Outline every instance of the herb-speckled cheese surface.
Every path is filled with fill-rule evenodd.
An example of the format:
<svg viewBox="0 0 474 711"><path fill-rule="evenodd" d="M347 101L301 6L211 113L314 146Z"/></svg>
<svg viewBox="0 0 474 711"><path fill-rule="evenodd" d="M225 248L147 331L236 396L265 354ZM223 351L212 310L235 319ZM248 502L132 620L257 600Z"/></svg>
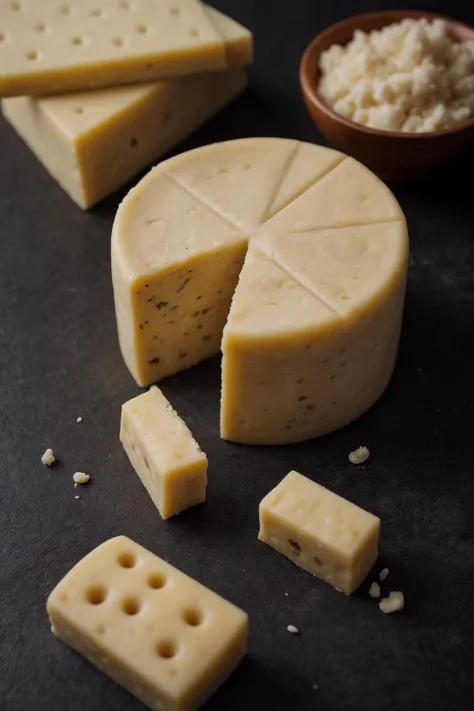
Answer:
<svg viewBox="0 0 474 711"><path fill-rule="evenodd" d="M129 401L122 406L120 433L120 439L133 467L152 498L162 517L166 519L179 513L189 507L203 502L206 498L207 472L208 461L186 425L174 410L163 394L156 386Z"/></svg>
<svg viewBox="0 0 474 711"><path fill-rule="evenodd" d="M224 37L227 69L132 86L125 86L39 98L29 97L10 98L2 101L2 109L5 117L26 142L37 157L77 204L84 208L89 208L113 192L142 169L157 160L193 131L206 120L244 90L246 83L244 66L252 60L252 35L247 29L211 7L205 7L206 15Z"/></svg>
<svg viewBox="0 0 474 711"><path fill-rule="evenodd" d="M259 539L289 558L298 565L347 594L353 593L366 577L377 560L380 519L297 472L292 471L261 501L259 509L260 523Z"/></svg>
<svg viewBox="0 0 474 711"><path fill-rule="evenodd" d="M396 358L403 308L408 257L408 236L404 215L389 189L362 165L340 153L318 146L285 139L251 138L214 144L174 157L154 168L127 196L118 210L112 237L112 269L120 344L126 363L139 385L148 385L219 352L223 352L222 377L221 434L225 439L250 444L280 444L305 440L346 425L367 410L382 394L390 379Z"/></svg>
<svg viewBox="0 0 474 711"><path fill-rule="evenodd" d="M125 536L119 536L105 542L82 559L58 584L48 598L47 608L54 634L85 657L98 668L127 689L153 711L196 711L230 675L246 653L248 626L247 614Z"/></svg>

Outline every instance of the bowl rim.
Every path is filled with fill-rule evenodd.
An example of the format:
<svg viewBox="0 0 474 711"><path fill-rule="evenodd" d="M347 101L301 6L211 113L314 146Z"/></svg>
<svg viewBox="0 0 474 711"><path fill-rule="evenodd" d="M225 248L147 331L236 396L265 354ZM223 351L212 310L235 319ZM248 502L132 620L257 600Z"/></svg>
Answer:
<svg viewBox="0 0 474 711"><path fill-rule="evenodd" d="M329 118L353 130L357 130L369 136L392 138L409 141L418 140L428 140L460 133L470 128L474 128L474 117L448 128L426 132L405 132L371 128L347 118L337 113L327 104L323 101L309 77L311 63L317 61L322 51L317 49L319 42L336 29L342 28L349 24L354 24L354 33L357 28L355 21L360 20L378 19L398 17L387 22L387 26L406 19L444 19L448 24L473 33L474 41L474 27L449 16L434 12L419 10L403 10L391 9L359 14L351 16L332 24L314 37L307 46L302 56L299 70L301 87L306 98L323 113Z"/></svg>

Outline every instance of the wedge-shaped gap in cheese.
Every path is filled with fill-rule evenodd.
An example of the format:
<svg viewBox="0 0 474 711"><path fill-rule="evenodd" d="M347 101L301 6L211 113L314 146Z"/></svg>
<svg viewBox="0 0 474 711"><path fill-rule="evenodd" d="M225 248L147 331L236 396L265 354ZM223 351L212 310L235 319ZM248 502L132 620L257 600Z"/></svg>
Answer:
<svg viewBox="0 0 474 711"><path fill-rule="evenodd" d="M400 280L407 267L407 236L405 224L401 220L364 225L296 233L273 233L264 237L258 242L262 249L300 284L344 318L352 318L369 305L377 305L391 292L399 290Z"/></svg>
<svg viewBox="0 0 474 711"><path fill-rule="evenodd" d="M297 142L292 140L264 138L260 139L241 139L214 144L178 156L163 164L163 169L184 188L203 203L237 227L247 231L259 225L263 220L270 204L297 149Z"/></svg>
<svg viewBox="0 0 474 711"><path fill-rule="evenodd" d="M298 143L297 149L281 179L279 186L267 210L263 221L266 221L292 202L345 159L344 155L334 150L307 143Z"/></svg>
<svg viewBox="0 0 474 711"><path fill-rule="evenodd" d="M248 618L244 612L125 537L119 537L108 541L90 553L71 570L50 595L47 606L54 633L149 707L166 711L186 711L199 709L232 672L246 653ZM110 604L84 608L84 588L90 584L98 584L99 580L112 591ZM119 554L132 550L140 561L140 566L125 575L116 562ZM160 593L146 585L147 575L159 572L173 582L172 590L165 587ZM205 624L194 626L185 623L181 614L188 608L196 608L206 613ZM143 604L140 612L131 616L123 613L120 602L126 598L135 598Z"/></svg>
<svg viewBox="0 0 474 711"><path fill-rule="evenodd" d="M363 165L351 158L346 158L268 221L265 225L265 229L280 232L290 231L294 232L320 229L362 225L393 220L405 220L401 209L388 187Z"/></svg>
<svg viewBox="0 0 474 711"><path fill-rule="evenodd" d="M0 80L0 96L42 95L141 82L179 75L224 69L227 61L222 34L208 18L201 3L191 0L179 0L176 6L181 10L178 16L172 16L168 1L135 0L132 12L124 12L118 3L109 3L107 7L107 27L97 22L99 9L95 0L83 0L72 8L66 5L61 13L56 0L42 0L27 5L24 12L8 13L6 28L11 36L8 51L0 45L0 65L4 67ZM72 26L77 36L88 40L82 43L78 52L69 52L69 40ZM50 24L55 42L34 30L37 23ZM25 52L34 47L43 60L34 66L25 57ZM140 34L134 31L135 23L150 27L153 31Z"/></svg>

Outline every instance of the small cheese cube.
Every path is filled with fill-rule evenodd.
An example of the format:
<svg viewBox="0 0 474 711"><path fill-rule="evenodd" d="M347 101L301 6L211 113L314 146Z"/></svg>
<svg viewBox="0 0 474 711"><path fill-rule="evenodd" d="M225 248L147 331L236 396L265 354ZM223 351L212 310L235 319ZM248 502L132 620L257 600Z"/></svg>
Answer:
<svg viewBox="0 0 474 711"><path fill-rule="evenodd" d="M109 540L91 552L70 571L51 593L47 605L53 633L128 690L154 711L196 711L228 677L246 653L248 618L244 612L126 537L121 536Z"/></svg>
<svg viewBox="0 0 474 711"><path fill-rule="evenodd" d="M120 439L134 468L158 509L162 517L166 519L191 506L205 501L206 494L208 461L187 427L158 388L154 385L149 391L125 403L122 408Z"/></svg>
<svg viewBox="0 0 474 711"><path fill-rule="evenodd" d="M364 580L377 559L380 519L296 472L292 471L260 503L260 526L259 539L271 546L303 568L347 594L351 594Z"/></svg>

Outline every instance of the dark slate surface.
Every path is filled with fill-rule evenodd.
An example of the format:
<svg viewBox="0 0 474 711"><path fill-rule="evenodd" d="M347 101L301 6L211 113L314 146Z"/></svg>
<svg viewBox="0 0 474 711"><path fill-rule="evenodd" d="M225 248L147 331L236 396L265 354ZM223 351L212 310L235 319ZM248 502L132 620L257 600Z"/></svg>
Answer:
<svg viewBox="0 0 474 711"><path fill-rule="evenodd" d="M14 133L0 121L0 517L0 708L10 711L139 711L142 705L51 636L45 613L45 598L64 573L85 554L110 536L125 533L250 612L251 626L249 658L206 707L209 711L257 708L257 697L265 695L266 708L286 710L357 711L455 711L473 708L474 627L473 446L473 186L467 160L462 175L453 172L421 184L394 187L410 222L412 255L401 353L393 384L381 402L359 421L331 436L299 446L266 449L236 446L218 440L219 362L215 359L165 382L164 389L211 458L209 502L166 523L161 521L118 444L119 405L138 392L121 359L116 341L109 259L109 238L112 219L123 190L89 214L82 213L54 183ZM262 496L293 467L379 515L383 521L382 561L392 570L383 590L403 589L407 603L404 613L385 617L367 594L368 584L350 599L321 584L257 541L257 505ZM379 9L383 3L244 0L214 2L255 31L257 52L249 93L186 143L185 148L243 135L279 135L320 141L302 106L297 79L298 60L310 36L336 20L360 10ZM460 2L419 2L414 6L447 12L474 23L474 11ZM372 459L358 470L348 463L347 453L361 443L370 446ZM92 483L80 491L73 488L71 474L78 469L91 473ZM52 471L41 466L40 455L51 445L61 461ZM300 637L287 634L287 624L299 626Z"/></svg>

